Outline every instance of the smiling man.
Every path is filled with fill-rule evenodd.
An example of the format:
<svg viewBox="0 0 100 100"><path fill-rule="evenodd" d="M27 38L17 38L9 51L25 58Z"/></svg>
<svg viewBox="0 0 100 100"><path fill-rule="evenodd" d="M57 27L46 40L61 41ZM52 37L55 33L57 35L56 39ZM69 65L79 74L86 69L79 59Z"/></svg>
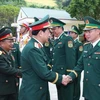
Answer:
<svg viewBox="0 0 100 100"><path fill-rule="evenodd" d="M75 78L78 76L79 76L80 73L83 69L84 71L84 75L83 90L83 95L85 98L85 100L100 100L100 22L99 22L92 18L88 16L84 18L84 20L86 24L85 28L84 29L84 33L86 37L86 38L89 42L84 45L84 47L83 52L75 68L74 69L75 73L76 71L76 76L73 72L69 74L70 78L74 79Z"/></svg>
<svg viewBox="0 0 100 100"><path fill-rule="evenodd" d="M12 50L13 46L13 40L12 31L10 29L6 28L2 28L0 31L0 100L16 100L17 98L17 94L16 96L17 90L17 84L18 80L17 82L17 76L18 78L20 74L21 76L21 72L17 69L15 69L15 60L10 51Z"/></svg>

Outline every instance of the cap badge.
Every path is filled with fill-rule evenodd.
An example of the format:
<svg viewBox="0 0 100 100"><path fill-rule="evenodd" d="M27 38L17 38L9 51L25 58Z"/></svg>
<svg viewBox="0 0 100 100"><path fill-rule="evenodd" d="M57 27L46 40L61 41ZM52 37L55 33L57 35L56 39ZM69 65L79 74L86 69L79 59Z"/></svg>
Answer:
<svg viewBox="0 0 100 100"><path fill-rule="evenodd" d="M84 21L87 23L85 24L89 24L89 20Z"/></svg>
<svg viewBox="0 0 100 100"><path fill-rule="evenodd" d="M50 23L53 23L53 20L50 20Z"/></svg>

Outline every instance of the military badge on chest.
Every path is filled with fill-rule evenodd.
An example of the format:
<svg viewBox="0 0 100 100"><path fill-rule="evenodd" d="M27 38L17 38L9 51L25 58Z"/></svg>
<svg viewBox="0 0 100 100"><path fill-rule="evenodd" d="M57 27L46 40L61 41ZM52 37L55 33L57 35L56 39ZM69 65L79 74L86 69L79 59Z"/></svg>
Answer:
<svg viewBox="0 0 100 100"><path fill-rule="evenodd" d="M83 46L80 46L79 49L79 51L83 51Z"/></svg>
<svg viewBox="0 0 100 100"><path fill-rule="evenodd" d="M46 44L45 42L45 47L48 47L49 45L48 41Z"/></svg>
<svg viewBox="0 0 100 100"><path fill-rule="evenodd" d="M72 41L68 41L68 47L71 48L73 47L73 42Z"/></svg>

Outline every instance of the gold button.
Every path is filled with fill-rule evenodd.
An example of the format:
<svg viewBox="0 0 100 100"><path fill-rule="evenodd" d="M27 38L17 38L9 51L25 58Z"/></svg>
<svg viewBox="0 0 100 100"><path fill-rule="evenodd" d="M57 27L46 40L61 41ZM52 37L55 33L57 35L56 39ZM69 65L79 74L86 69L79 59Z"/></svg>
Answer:
<svg viewBox="0 0 100 100"><path fill-rule="evenodd" d="M6 84L8 81L9 80L6 80Z"/></svg>
<svg viewBox="0 0 100 100"><path fill-rule="evenodd" d="M39 88L42 89L42 87Z"/></svg>

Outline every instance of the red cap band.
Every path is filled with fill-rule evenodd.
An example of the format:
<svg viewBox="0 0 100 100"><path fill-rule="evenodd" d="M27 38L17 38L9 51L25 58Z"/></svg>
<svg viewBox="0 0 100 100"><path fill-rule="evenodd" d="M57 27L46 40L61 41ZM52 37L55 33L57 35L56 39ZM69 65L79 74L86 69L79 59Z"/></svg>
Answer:
<svg viewBox="0 0 100 100"><path fill-rule="evenodd" d="M45 28L49 26L49 22L48 22L35 26L32 27L32 30L39 30Z"/></svg>

